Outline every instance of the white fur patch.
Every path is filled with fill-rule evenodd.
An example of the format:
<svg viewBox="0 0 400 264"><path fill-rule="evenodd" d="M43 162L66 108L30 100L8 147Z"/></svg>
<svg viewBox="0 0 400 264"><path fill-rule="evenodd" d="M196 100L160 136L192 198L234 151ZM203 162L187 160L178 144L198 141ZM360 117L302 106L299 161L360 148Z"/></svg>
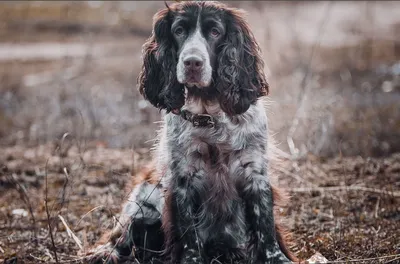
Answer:
<svg viewBox="0 0 400 264"><path fill-rule="evenodd" d="M185 58L189 56L193 56L200 57L204 62L199 83L188 83L189 87L195 85L199 87L207 87L211 83L212 75L212 68L210 62L210 58L209 54L207 50L207 42L201 32L201 28L200 21L198 20L195 31L186 41L184 45L180 54L178 63L177 68L177 76L178 82L182 83L186 83L186 76L184 62Z"/></svg>

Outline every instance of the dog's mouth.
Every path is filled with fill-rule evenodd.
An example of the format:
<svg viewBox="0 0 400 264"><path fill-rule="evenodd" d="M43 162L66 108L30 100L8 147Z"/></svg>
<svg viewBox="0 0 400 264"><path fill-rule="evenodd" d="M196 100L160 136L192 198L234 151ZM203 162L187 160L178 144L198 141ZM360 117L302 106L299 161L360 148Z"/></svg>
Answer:
<svg viewBox="0 0 400 264"><path fill-rule="evenodd" d="M195 87L199 88L206 87L210 84L202 78L201 74L194 73L190 73L188 74L187 74L185 79L183 82L184 85L188 87Z"/></svg>
<svg viewBox="0 0 400 264"><path fill-rule="evenodd" d="M196 83L190 82L186 82L185 85L186 87L193 88L193 87L198 88L198 84Z"/></svg>
<svg viewBox="0 0 400 264"><path fill-rule="evenodd" d="M190 73L185 75L187 76L186 79L186 83L194 83L192 84L200 83L201 79L201 74L197 73Z"/></svg>

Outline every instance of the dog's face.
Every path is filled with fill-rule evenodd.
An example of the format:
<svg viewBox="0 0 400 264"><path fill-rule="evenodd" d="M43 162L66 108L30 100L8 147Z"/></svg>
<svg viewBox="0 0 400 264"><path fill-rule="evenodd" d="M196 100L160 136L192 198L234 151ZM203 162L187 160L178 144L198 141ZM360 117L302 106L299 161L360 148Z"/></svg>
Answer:
<svg viewBox="0 0 400 264"><path fill-rule="evenodd" d="M171 32L175 42L178 55L177 74L178 83L184 84L189 87L195 86L199 88L206 87L210 85L212 78L212 71L216 69L217 49L225 38L226 28L223 18L222 12L198 8L192 8L178 14L174 17L171 28Z"/></svg>
<svg viewBox="0 0 400 264"><path fill-rule="evenodd" d="M153 33L143 47L144 56L142 70L138 78L140 93L156 107L169 111L181 108L185 102L185 87L192 88L197 96L204 97L214 96L224 112L230 115L240 114L246 111L252 103L256 102L257 98L268 93L268 85L265 79L262 61L259 48L240 10L229 8L222 4L208 1L202 2L186 2L176 3L160 11L154 16Z"/></svg>

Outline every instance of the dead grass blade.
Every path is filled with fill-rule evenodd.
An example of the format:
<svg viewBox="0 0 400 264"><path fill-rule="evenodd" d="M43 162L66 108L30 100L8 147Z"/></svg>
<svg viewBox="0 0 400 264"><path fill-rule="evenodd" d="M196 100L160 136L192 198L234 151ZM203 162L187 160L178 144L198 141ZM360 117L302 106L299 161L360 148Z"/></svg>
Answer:
<svg viewBox="0 0 400 264"><path fill-rule="evenodd" d="M54 253L55 259L57 264L59 263L57 255L57 252L53 235L53 232L51 222L51 214L49 210L48 203L48 160L46 161L45 172L45 208L47 219L48 226L51 240L53 253Z"/></svg>
<svg viewBox="0 0 400 264"><path fill-rule="evenodd" d="M362 186L332 186L328 187L318 187L306 188L308 187L302 188L297 188L287 189L288 191L302 193L307 192L318 191L322 192L339 191L359 191L376 193L389 195L395 197L400 197L400 192L398 191L380 190L382 189L364 187Z"/></svg>
<svg viewBox="0 0 400 264"><path fill-rule="evenodd" d="M372 261L369 263L378 263L378 261L390 258L394 258L393 259L385 261L384 263L386 264L391 263L396 263L398 262L393 262L400 259L400 254L396 254L398 255L390 255L378 257L370 258L358 259L354 259L338 261L328 261L327 263L333 264L352 263L359 263L367 261Z"/></svg>
<svg viewBox="0 0 400 264"><path fill-rule="evenodd" d="M81 250L83 250L82 242L80 240L69 227L66 222L64 218L60 215L58 215L58 216L62 222L66 229L68 236L73 239L80 249Z"/></svg>

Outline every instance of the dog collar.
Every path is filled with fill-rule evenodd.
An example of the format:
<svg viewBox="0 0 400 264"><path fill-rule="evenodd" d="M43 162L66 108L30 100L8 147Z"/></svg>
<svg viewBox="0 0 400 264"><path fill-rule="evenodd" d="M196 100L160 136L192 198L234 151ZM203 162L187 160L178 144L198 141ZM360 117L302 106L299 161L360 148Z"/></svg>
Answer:
<svg viewBox="0 0 400 264"><path fill-rule="evenodd" d="M194 127L207 127L211 128L215 126L215 119L211 115L205 114L195 114L187 110L176 109L171 112L175 114L179 115L184 119L192 123Z"/></svg>

